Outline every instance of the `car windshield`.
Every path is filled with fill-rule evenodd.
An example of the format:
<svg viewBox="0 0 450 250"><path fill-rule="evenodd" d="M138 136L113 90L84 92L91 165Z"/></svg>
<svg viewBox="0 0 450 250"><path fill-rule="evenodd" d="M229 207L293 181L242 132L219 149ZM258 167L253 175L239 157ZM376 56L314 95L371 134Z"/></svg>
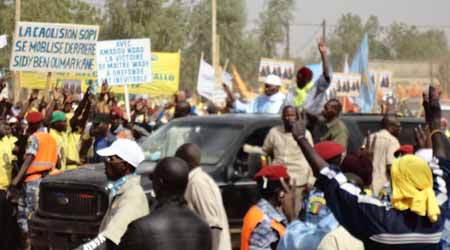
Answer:
<svg viewBox="0 0 450 250"><path fill-rule="evenodd" d="M224 154L229 148L235 139L237 138L242 127L238 126L223 124L169 124L159 129L143 142L141 146L152 161L156 161L165 157L174 155L178 147L186 143L193 143L198 145L202 151L201 165L210 165L215 164L221 160Z"/></svg>

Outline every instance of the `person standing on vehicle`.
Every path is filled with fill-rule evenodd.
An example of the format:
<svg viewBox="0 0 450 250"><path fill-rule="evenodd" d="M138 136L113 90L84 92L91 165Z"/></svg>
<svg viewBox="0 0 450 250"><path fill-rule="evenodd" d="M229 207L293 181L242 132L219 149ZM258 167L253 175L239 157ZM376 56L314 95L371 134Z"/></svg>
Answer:
<svg viewBox="0 0 450 250"><path fill-rule="evenodd" d="M188 165L190 171L188 184L186 190L185 197L189 207L208 223L211 230L213 250L231 250L231 244L228 220L224 206L220 189L214 180L199 166L201 161L201 150L197 145L190 143L186 143L178 148L175 154L175 156L184 160Z"/></svg>
<svg viewBox="0 0 450 250"><path fill-rule="evenodd" d="M99 230L99 235L93 240L77 248L79 250L87 249L96 250L101 250L116 249L121 242L122 237L126 231L129 224L139 218L143 217L149 213L149 208L148 201L140 184L140 176L135 173L139 165L144 159L144 155L141 148L134 141L127 139L117 139L111 146L98 151L97 153L104 158L106 176L110 182L108 185L112 199L111 203L101 223Z"/></svg>
<svg viewBox="0 0 450 250"><path fill-rule="evenodd" d="M247 103L244 103L236 99L227 85L223 84L224 89L227 96L227 106L232 109L237 113L268 113L277 114L280 112L285 100L285 95L279 91L282 84L282 80L278 75L270 74L265 78L264 93L263 95L260 95L253 100Z"/></svg>
<svg viewBox="0 0 450 250"><path fill-rule="evenodd" d="M153 184L153 188L156 196L157 204L150 214L130 224L119 246L119 249L134 250L171 250L175 249L192 250L211 250L211 232L209 226L196 214L186 206L185 193L188 182L189 169L186 163L177 157L169 157L161 160L156 166L154 172L149 176Z"/></svg>
<svg viewBox="0 0 450 250"><path fill-rule="evenodd" d="M295 192L293 188L289 187L289 176L286 167L279 165L273 165L262 168L255 176L258 190L262 198L257 203L248 210L243 220L243 225L241 233L241 250L275 250L279 241L284 234L287 224L296 218L295 209Z"/></svg>
<svg viewBox="0 0 450 250"><path fill-rule="evenodd" d="M28 139L28 144L25 155L24 161L18 173L13 180L8 189L7 198L13 202L18 202L18 223L22 232L22 242L26 249L29 229L28 226L28 221L32 214L35 210L38 203L38 192L41 179L55 170L60 167L58 147L55 139L48 133L43 125L44 116L39 112L30 112L26 117L28 124L27 134L31 136ZM19 188L22 184L23 190L19 193Z"/></svg>
<svg viewBox="0 0 450 250"><path fill-rule="evenodd" d="M395 115L390 114L383 116L382 123L383 129L377 132L370 135L370 141L374 143L373 150L373 157L372 161L373 165L373 174L372 172L373 179L371 187L374 195L377 196L382 189L388 182L388 171L390 171L390 167L393 162L395 158L395 152L400 148L400 144L397 138L400 133L401 125L399 119Z"/></svg>
<svg viewBox="0 0 450 250"><path fill-rule="evenodd" d="M288 105L283 108L282 113L282 117L283 125L277 126L271 129L265 138L262 150L267 154L273 156L272 164L282 164L286 166L292 182L294 179L296 184L295 191L295 197L300 201L303 197L303 191L308 187L306 186L312 187L314 183L315 179L312 173L312 171L302 152L296 145L296 143L291 134L292 128L292 124L296 122L299 118L299 115L295 107ZM307 130L306 135L308 140L312 145L313 141L311 133ZM297 202L295 213L298 214L300 207L300 202Z"/></svg>
<svg viewBox="0 0 450 250"><path fill-rule="evenodd" d="M312 81L313 77L313 72L309 68L305 66L299 69L297 73L296 80L297 85L295 89L290 91L285 100L285 105L292 105L298 108L303 108L307 112L313 114L320 114L321 111L325 103L326 99L325 91L329 86L331 82L331 76L329 70L327 55L327 48L325 43L322 39L318 45L319 51L322 61L323 75L315 82Z"/></svg>
<svg viewBox="0 0 450 250"><path fill-rule="evenodd" d="M314 173L317 177L317 185L325 194L328 206L340 224L354 236L363 242L365 249L432 250L441 248L440 242L448 209L448 199L446 191L450 188L449 172L450 168L450 146L448 140L440 129L439 125L441 114L439 96L434 88L430 87L430 98L424 98L425 117L431 131L418 128L416 138L421 149L414 155L406 155L394 161L391 170L393 194L389 205L369 196L360 194L360 189L349 182L339 169L325 162L314 150L305 138L305 125L303 121L296 123L293 128L293 135L313 169Z"/></svg>
<svg viewBox="0 0 450 250"><path fill-rule="evenodd" d="M349 134L348 130L346 126L339 117L342 111L342 105L339 100L335 99L330 99L325 105L322 114L325 119L326 123L327 131L325 135L321 136L320 141L334 141L342 145L346 150L348 144Z"/></svg>

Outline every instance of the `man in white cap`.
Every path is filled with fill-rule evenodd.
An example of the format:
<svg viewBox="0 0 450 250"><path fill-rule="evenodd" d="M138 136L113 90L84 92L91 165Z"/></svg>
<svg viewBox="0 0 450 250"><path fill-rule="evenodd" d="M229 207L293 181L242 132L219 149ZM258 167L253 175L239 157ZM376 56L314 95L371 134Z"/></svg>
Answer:
<svg viewBox="0 0 450 250"><path fill-rule="evenodd" d="M94 250L99 250L116 249L120 242L122 237L126 231L129 224L137 219L149 214L149 210L148 201L140 184L140 176L135 174L136 169L144 159L144 155L142 150L135 141L125 139L118 139L109 147L96 152L103 157L105 164L105 172L109 182L108 186L112 200L110 205L101 223L98 236L93 240L79 247L77 250L87 249Z"/></svg>
<svg viewBox="0 0 450 250"><path fill-rule="evenodd" d="M231 108L236 112L241 113L272 113L276 114L280 112L282 107L285 100L285 95L279 92L282 82L281 78L278 75L270 74L265 78L264 94L259 96L250 102L244 103L240 101L235 99L229 88L224 84L224 89L227 95L227 106Z"/></svg>

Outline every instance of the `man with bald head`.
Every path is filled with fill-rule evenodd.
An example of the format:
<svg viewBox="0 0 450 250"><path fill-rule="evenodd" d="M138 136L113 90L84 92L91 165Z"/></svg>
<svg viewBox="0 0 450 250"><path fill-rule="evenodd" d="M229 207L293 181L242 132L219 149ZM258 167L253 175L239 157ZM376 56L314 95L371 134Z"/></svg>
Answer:
<svg viewBox="0 0 450 250"><path fill-rule="evenodd" d="M400 144L397 138L400 132L401 126L399 119L395 115L391 114L386 114L382 120L382 126L383 128L379 131L370 135L370 140L373 144L373 157L372 161L373 165L373 170L372 174L373 178L372 186L371 187L374 195L378 195L381 189L388 183L388 179L387 172L395 158L394 154L399 147L400 149Z"/></svg>
<svg viewBox="0 0 450 250"><path fill-rule="evenodd" d="M215 181L199 166L201 161L201 150L196 144L186 143L177 149L175 156L181 158L187 163L190 170L188 183L185 195L189 207L208 223L212 234L212 238L213 250L231 250L231 242L228 221L222 198L221 192Z"/></svg>
<svg viewBox="0 0 450 250"><path fill-rule="evenodd" d="M211 250L211 232L207 224L187 207L184 197L188 181L189 169L187 165L182 159L175 157L168 157L163 159L158 163L150 177L156 197L157 203L151 214L131 223L122 239L118 249L137 250L171 250L175 249L196 250Z"/></svg>
<svg viewBox="0 0 450 250"><path fill-rule="evenodd" d="M321 136L320 141L327 141L327 140L336 142L347 148L348 144L349 133L347 128L345 124L341 121L340 116L342 109L342 105L339 100L335 99L330 99L325 105L322 112L322 116L325 118L327 130L328 130L325 135Z"/></svg>

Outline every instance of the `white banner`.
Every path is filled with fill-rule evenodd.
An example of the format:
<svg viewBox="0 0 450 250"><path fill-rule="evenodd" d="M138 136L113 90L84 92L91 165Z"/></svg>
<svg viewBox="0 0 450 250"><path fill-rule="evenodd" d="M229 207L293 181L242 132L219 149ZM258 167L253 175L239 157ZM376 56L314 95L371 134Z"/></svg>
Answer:
<svg viewBox="0 0 450 250"><path fill-rule="evenodd" d="M202 96L206 98L215 103L220 103L225 101L226 97L226 93L224 92L222 84L217 84L215 80L214 68L209 64L203 60L201 60L199 70L197 86L197 92ZM229 73L225 72L223 74L223 82L228 85L231 90L232 88L232 77Z"/></svg>
<svg viewBox="0 0 450 250"><path fill-rule="evenodd" d="M292 83L296 73L295 70L295 65L294 61L279 60L267 58L261 58L259 69L259 72L258 79L260 82L264 82L265 78L270 74L274 74L278 76L282 79L283 83L289 84Z"/></svg>
<svg viewBox="0 0 450 250"><path fill-rule="evenodd" d="M10 69L14 71L32 71L55 72L70 72L91 73L94 69L96 45L100 27L91 25L66 24L50 23L19 22L16 28L14 38L11 58L10 63Z"/></svg>
<svg viewBox="0 0 450 250"><path fill-rule="evenodd" d="M117 40L109 41L102 41L97 43L97 74L99 82L107 80L109 85L118 85L141 84L149 83L152 81L151 60L150 39L144 39Z"/></svg>
<svg viewBox="0 0 450 250"><path fill-rule="evenodd" d="M348 96L346 97L355 96L359 96L361 85L361 74L349 73L348 74L342 73L333 73L332 80L330 86L327 90L327 94L330 98L341 97Z"/></svg>

